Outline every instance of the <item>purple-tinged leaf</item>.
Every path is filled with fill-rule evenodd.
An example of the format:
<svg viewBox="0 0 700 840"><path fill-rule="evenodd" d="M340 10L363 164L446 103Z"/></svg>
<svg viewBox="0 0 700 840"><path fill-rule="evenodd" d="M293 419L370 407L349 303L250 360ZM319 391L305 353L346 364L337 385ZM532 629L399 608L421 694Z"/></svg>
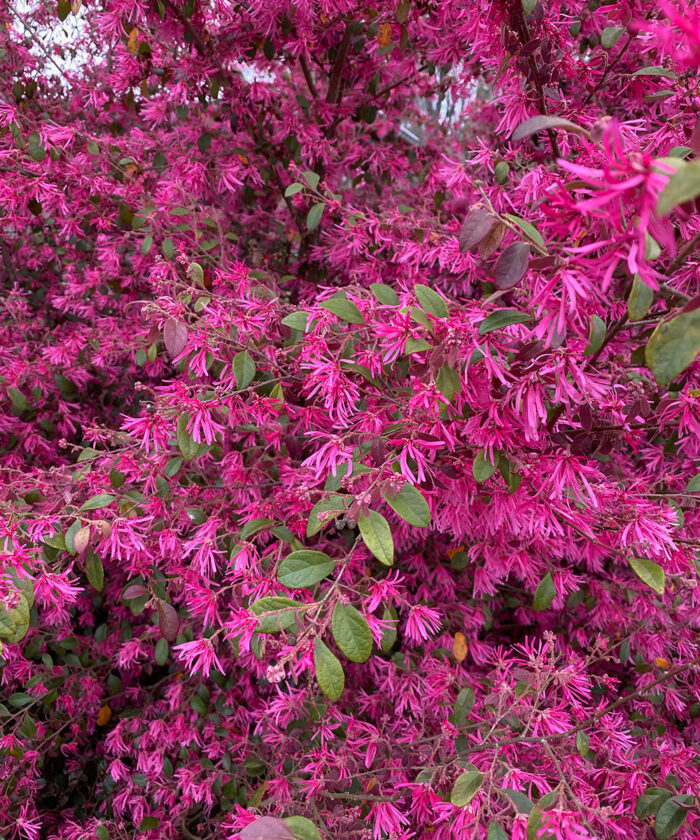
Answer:
<svg viewBox="0 0 700 840"><path fill-rule="evenodd" d="M587 129L572 122L566 119L559 117L544 115L536 115L520 124L513 132L510 139L513 141L519 141L527 138L540 131L551 129L563 129L589 137L589 133Z"/></svg>
<svg viewBox="0 0 700 840"><path fill-rule="evenodd" d="M484 207L478 206L471 209L464 220L459 233L459 239L460 251L464 253L473 250L483 240L487 237L491 230L497 223L497 219Z"/></svg>
<svg viewBox="0 0 700 840"><path fill-rule="evenodd" d="M159 599L157 606L158 620L158 624L162 637L169 642L174 641L178 635L179 627L179 621L177 612L173 606Z"/></svg>
<svg viewBox="0 0 700 840"><path fill-rule="evenodd" d="M138 598L148 594L148 589L141 584L132 584L126 588L122 596L124 600L129 600Z"/></svg>
<svg viewBox="0 0 700 840"><path fill-rule="evenodd" d="M167 350L172 358L176 357L186 348L188 333L186 325L182 322L171 318L165 324L163 330L164 342Z"/></svg>
<svg viewBox="0 0 700 840"><path fill-rule="evenodd" d="M488 259L494 254L501 244L505 234L506 226L499 222L493 226L485 238L479 243L478 248L479 254L482 259Z"/></svg>
<svg viewBox="0 0 700 840"><path fill-rule="evenodd" d="M295 836L293 830L282 820L274 817L264 816L247 825L239 834L240 840L294 840Z"/></svg>
<svg viewBox="0 0 700 840"><path fill-rule="evenodd" d="M495 285L498 290L506 290L514 287L522 280L528 268L530 252L528 244L522 242L514 242L501 253L494 265L494 277Z"/></svg>

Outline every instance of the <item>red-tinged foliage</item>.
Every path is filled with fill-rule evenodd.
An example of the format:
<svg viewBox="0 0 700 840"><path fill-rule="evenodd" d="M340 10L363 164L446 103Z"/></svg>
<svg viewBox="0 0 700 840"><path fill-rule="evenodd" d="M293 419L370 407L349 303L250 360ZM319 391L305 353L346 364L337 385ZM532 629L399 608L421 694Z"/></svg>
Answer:
<svg viewBox="0 0 700 840"><path fill-rule="evenodd" d="M4 2L0 38L0 178L3 309L0 327L1 680L0 837L11 839L287 838L335 840L695 839L700 835L700 604L698 582L700 466L700 256L697 72L700 68L699 9L683 0L537 3L532 0L224 3L219 0Z"/></svg>

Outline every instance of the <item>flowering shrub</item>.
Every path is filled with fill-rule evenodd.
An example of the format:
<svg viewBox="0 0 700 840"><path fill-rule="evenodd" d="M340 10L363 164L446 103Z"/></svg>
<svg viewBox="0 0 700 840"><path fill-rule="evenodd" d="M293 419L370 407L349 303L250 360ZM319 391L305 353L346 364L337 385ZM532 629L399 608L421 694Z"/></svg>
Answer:
<svg viewBox="0 0 700 840"><path fill-rule="evenodd" d="M699 17L693 3L640 0L536 3L532 0L223 3L218 0L35 0L31 7L4 2L0 47L0 181L3 275L0 371L1 583L0 825L2 838L131 838L575 840L700 837L700 554L700 256Z"/></svg>

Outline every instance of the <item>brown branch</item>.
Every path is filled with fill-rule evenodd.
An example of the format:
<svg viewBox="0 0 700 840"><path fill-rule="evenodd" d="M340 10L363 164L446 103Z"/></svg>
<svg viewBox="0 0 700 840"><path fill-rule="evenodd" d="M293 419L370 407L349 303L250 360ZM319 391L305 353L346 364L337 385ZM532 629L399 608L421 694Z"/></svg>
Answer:
<svg viewBox="0 0 700 840"><path fill-rule="evenodd" d="M302 52L299 59L303 74L312 97L315 99L319 98L317 89L309 68L306 58Z"/></svg>
<svg viewBox="0 0 700 840"><path fill-rule="evenodd" d="M0 248L2 252L2 256L4 267L10 282L13 286L15 284L17 279L15 270L11 260L9 249L6 242L3 239L0 243Z"/></svg>
<svg viewBox="0 0 700 840"><path fill-rule="evenodd" d="M669 266L666 272L668 275L672 274L681 267L692 254L700 243L700 231L690 240L686 242Z"/></svg>
<svg viewBox="0 0 700 840"><path fill-rule="evenodd" d="M351 34L350 23L347 23L331 73L326 99L327 104L336 104L339 102L340 86L343 68L346 60L350 45Z"/></svg>

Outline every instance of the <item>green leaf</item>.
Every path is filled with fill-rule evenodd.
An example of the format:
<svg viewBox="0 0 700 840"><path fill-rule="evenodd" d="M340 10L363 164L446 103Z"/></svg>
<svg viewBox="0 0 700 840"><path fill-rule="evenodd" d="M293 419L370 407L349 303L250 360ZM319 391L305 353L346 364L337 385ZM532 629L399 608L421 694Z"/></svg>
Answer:
<svg viewBox="0 0 700 840"><path fill-rule="evenodd" d="M484 483L493 475L498 468L499 458L496 452L494 455L494 464L487 457L486 448L477 454L472 464L472 473L474 478L477 483Z"/></svg>
<svg viewBox="0 0 700 840"><path fill-rule="evenodd" d="M384 284L378 283L372 283L369 288L374 296L381 304L394 306L399 304L400 299L397 293L390 287Z"/></svg>
<svg viewBox="0 0 700 840"><path fill-rule="evenodd" d="M668 840L675 835L683 824L688 814L688 806L692 805L694 801L694 797L690 795L672 796L664 802L659 809L656 815L654 825L654 830L658 840Z"/></svg>
<svg viewBox="0 0 700 840"><path fill-rule="evenodd" d="M417 353L432 349L432 345L423 338L418 338L410 337L406 340L405 347L405 351L408 356L413 353Z"/></svg>
<svg viewBox="0 0 700 840"><path fill-rule="evenodd" d="M343 297L334 297L320 304L321 308L326 310L349 323L363 325L366 323L358 307L352 302Z"/></svg>
<svg viewBox="0 0 700 840"><path fill-rule="evenodd" d="M176 435L178 447L183 456L186 461L190 461L194 459L199 450L199 444L193 440L187 429L187 424L190 418L188 414L183 414L178 417L176 427Z"/></svg>
<svg viewBox="0 0 700 840"><path fill-rule="evenodd" d="M243 526L239 534L239 540L244 541L263 530L268 528L275 523L272 520L266 517L260 517L249 521Z"/></svg>
<svg viewBox="0 0 700 840"><path fill-rule="evenodd" d="M301 332L305 332L307 325L308 317L308 313L298 310L284 317L281 321L281 323L293 329Z"/></svg>
<svg viewBox="0 0 700 840"><path fill-rule="evenodd" d="M511 214L502 214L502 217L508 220L522 231L528 239L535 243L542 249L546 250L544 240L538 230L533 224L522 218Z"/></svg>
<svg viewBox="0 0 700 840"><path fill-rule="evenodd" d="M602 30L600 40L601 46L605 49L610 49L618 40L624 31L623 27L607 27Z"/></svg>
<svg viewBox="0 0 700 840"><path fill-rule="evenodd" d="M316 173L312 171L304 171L303 175L305 179L309 185L313 190L316 190L318 186L320 180L320 176Z"/></svg>
<svg viewBox="0 0 700 840"><path fill-rule="evenodd" d="M310 537L321 531L326 525L333 521L336 515L340 514L347 509L347 497L334 494L328 497L324 497L315 504L310 513L307 525L306 536ZM325 517L323 514L329 514Z"/></svg>
<svg viewBox="0 0 700 840"><path fill-rule="evenodd" d="M382 621L389 624L383 631L380 647L383 652L387 652L392 648L396 641L397 637L398 615L397 611L392 607L386 607L383 612Z"/></svg>
<svg viewBox="0 0 700 840"><path fill-rule="evenodd" d="M6 639L14 634L16 627L16 623L13 617L9 611L2 607L0 607L0 638Z"/></svg>
<svg viewBox="0 0 700 840"><path fill-rule="evenodd" d="M320 638L316 637L314 641L314 664L317 680L322 691L332 702L336 701L341 697L344 690L345 677L341 663Z"/></svg>
<svg viewBox="0 0 700 840"><path fill-rule="evenodd" d="M456 698L451 719L452 724L459 728L465 724L468 717L471 712L475 702L475 694L474 689L468 686L460 690Z"/></svg>
<svg viewBox="0 0 700 840"><path fill-rule="evenodd" d="M674 207L697 197L700 193L700 159L696 159L690 162L684 162L680 167L670 178L659 198L657 205L657 212L659 216L668 215Z"/></svg>
<svg viewBox="0 0 700 840"><path fill-rule="evenodd" d="M508 837L505 831L499 823L493 820L489 825L487 836L487 840L508 840Z"/></svg>
<svg viewBox="0 0 700 840"><path fill-rule="evenodd" d="M97 592L102 591L104 583L104 572L103 565L100 558L91 551L87 556L85 564L86 575L89 583Z"/></svg>
<svg viewBox="0 0 700 840"><path fill-rule="evenodd" d="M100 493L90 498L80 507L80 511L88 511L100 509L106 507L114 501L116 497L112 495L104 493Z"/></svg>
<svg viewBox="0 0 700 840"><path fill-rule="evenodd" d="M365 544L374 557L385 565L389 566L393 564L394 554L394 545L389 525L385 518L375 511L370 511L368 516L361 515L358 521L360 533Z"/></svg>
<svg viewBox="0 0 700 840"><path fill-rule="evenodd" d="M367 621L356 608L351 605L338 602L333 610L332 619L332 631L334 639L338 647L347 658L354 662L364 662L370 657L372 648L372 635Z"/></svg>
<svg viewBox="0 0 700 840"><path fill-rule="evenodd" d="M525 323L531 320L531 316L525 313L512 309L504 309L493 312L482 321L479 328L479 335L482 336L492 331L512 325Z"/></svg>
<svg viewBox="0 0 700 840"><path fill-rule="evenodd" d="M296 182L298 183L293 183L288 186L285 190L284 195L286 197L290 197L302 191L304 188L303 184Z"/></svg>
<svg viewBox="0 0 700 840"><path fill-rule="evenodd" d="M249 605L252 612L259 617L258 626L259 632L273 634L296 626L296 617L305 606L289 598L282 596L266 596Z"/></svg>
<svg viewBox="0 0 700 840"><path fill-rule="evenodd" d="M666 788L652 787L646 790L643 796L638 797L635 807L635 814L639 820L643 820L656 814L663 803L673 796L673 791Z"/></svg>
<svg viewBox="0 0 700 840"><path fill-rule="evenodd" d="M326 554L322 552L310 550L299 550L291 553L281 562L277 570L277 579L280 584L291 589L299 589L311 587L315 585L332 573L336 565L335 561Z"/></svg>
<svg viewBox="0 0 700 840"><path fill-rule="evenodd" d="M308 212L306 219L306 224L308 231L312 231L316 229L320 223L325 207L325 203L317 203L312 206Z"/></svg>
<svg viewBox="0 0 700 840"><path fill-rule="evenodd" d="M667 385L679 376L697 357L700 352L700 307L689 311L683 311L670 321L661 322L653 332L646 346L645 357L647 365L660 385Z"/></svg>
<svg viewBox="0 0 700 840"><path fill-rule="evenodd" d="M408 523L416 527L428 527L431 522L431 516L428 504L420 491L409 483L405 483L398 494L392 497L385 496L386 503L403 519Z"/></svg>
<svg viewBox="0 0 700 840"><path fill-rule="evenodd" d="M587 734L583 731L579 731L576 735L576 748L580 755L585 758L590 748L590 740Z"/></svg>
<svg viewBox="0 0 700 840"><path fill-rule="evenodd" d="M294 833L296 840L322 840L320 832L313 822L307 818L302 816L291 816L283 819Z"/></svg>
<svg viewBox="0 0 700 840"><path fill-rule="evenodd" d="M643 319L647 314L654 300L654 291L641 278L639 274L635 274L632 287L627 302L627 308L628 316L631 321L638 321Z"/></svg>
<svg viewBox="0 0 700 840"><path fill-rule="evenodd" d="M446 398L451 403L454 398L455 394L461 392L462 385L459 373L456 369L445 363L441 367L437 374L435 383L437 388Z"/></svg>
<svg viewBox="0 0 700 840"><path fill-rule="evenodd" d="M556 596L556 590L551 573L548 572L540 582L535 591L533 602L533 607L535 611L544 611L550 606Z"/></svg>
<svg viewBox="0 0 700 840"><path fill-rule="evenodd" d="M534 10L537 4L537 0L522 0L522 7L523 11L526 16L530 15Z"/></svg>
<svg viewBox="0 0 700 840"><path fill-rule="evenodd" d="M417 284L414 289L417 298L422 308L427 312L437 318L443 319L449 317L449 312L446 303L442 296L427 286L421 284Z"/></svg>
<svg viewBox="0 0 700 840"><path fill-rule="evenodd" d="M155 646L154 656L157 664L162 667L167 661L169 654L169 644L165 638L161 637L158 640Z"/></svg>
<svg viewBox="0 0 700 840"><path fill-rule="evenodd" d="M589 333L589 342L583 351L586 356L592 355L602 347L606 337L607 331L605 322L598 315L593 315L590 320Z"/></svg>
<svg viewBox="0 0 700 840"><path fill-rule="evenodd" d="M659 595L663 595L665 590L665 573L661 566L647 558L633 557L629 559L629 565L639 578Z"/></svg>
<svg viewBox="0 0 700 840"><path fill-rule="evenodd" d="M649 76L662 77L670 79L676 79L677 75L672 71L660 66L648 66L637 70L630 75L635 76Z"/></svg>
<svg viewBox="0 0 700 840"><path fill-rule="evenodd" d="M524 794L522 792L511 789L504 789L501 790L511 799L517 810L520 813L529 815L534 807L534 803Z"/></svg>
<svg viewBox="0 0 700 840"><path fill-rule="evenodd" d="M450 800L452 804L461 807L467 806L482 787L484 780L484 774L478 771L474 770L462 773L456 780L451 791Z"/></svg>
<svg viewBox="0 0 700 840"><path fill-rule="evenodd" d="M24 412L28 408L28 404L26 398L22 392L14 387L9 387L8 391L12 404L19 412Z"/></svg>
<svg viewBox="0 0 700 840"><path fill-rule="evenodd" d="M233 361L233 371L236 383L237 389L242 390L248 387L255 377L256 371L256 367L255 363L250 355L246 350L235 354Z"/></svg>
<svg viewBox="0 0 700 840"><path fill-rule="evenodd" d="M688 481L685 490L688 493L700 493L700 472Z"/></svg>
<svg viewBox="0 0 700 840"><path fill-rule="evenodd" d="M9 705L15 708L20 708L33 702L35 698L28 694L19 692L10 695L7 701Z"/></svg>

